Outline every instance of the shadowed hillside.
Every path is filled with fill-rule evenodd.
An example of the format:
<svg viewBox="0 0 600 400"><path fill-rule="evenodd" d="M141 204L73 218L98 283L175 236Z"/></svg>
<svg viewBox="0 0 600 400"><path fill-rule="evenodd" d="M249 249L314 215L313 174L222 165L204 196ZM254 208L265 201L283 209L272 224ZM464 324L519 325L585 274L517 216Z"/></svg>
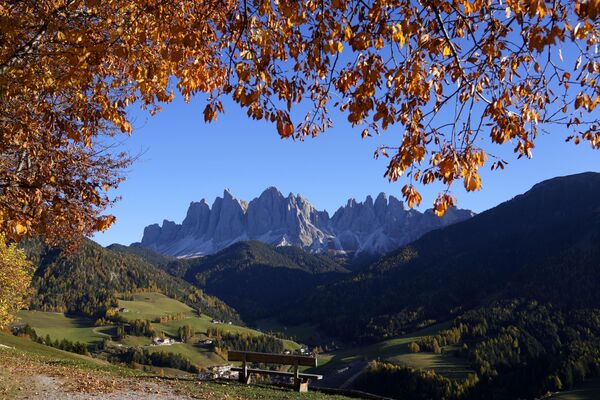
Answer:
<svg viewBox="0 0 600 400"><path fill-rule="evenodd" d="M298 321L313 321L332 334L352 339L370 340L398 334L414 328L417 323L428 320L445 320L457 315L463 310L484 305L493 300L520 297L546 301L567 309L600 306L600 277L598 270L600 263L600 173L586 173L552 179L536 185L528 192L461 223L430 233L413 243L383 257L358 276L317 290L304 303L309 302L296 316Z"/></svg>

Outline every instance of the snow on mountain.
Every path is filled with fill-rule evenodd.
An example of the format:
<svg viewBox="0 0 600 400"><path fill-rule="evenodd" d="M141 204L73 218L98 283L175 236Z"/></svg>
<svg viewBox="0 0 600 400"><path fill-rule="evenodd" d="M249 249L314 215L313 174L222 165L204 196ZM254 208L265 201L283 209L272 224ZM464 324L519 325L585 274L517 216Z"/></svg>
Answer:
<svg viewBox="0 0 600 400"><path fill-rule="evenodd" d="M334 251L355 254L364 253L381 254L413 241L429 231L470 218L475 214L469 210L451 209L440 219L429 209L424 213L414 210L407 210L398 198L380 193L374 202L370 195L362 202L351 199L330 217L327 212L315 209L309 201L300 195L289 194L286 198L275 187L269 187L259 196L248 203L237 199L227 189L210 207L204 199L190 204L185 218L181 224L166 220L161 225L153 224L145 228L141 245L167 255L183 257L191 257L212 254L237 242L247 240L257 240L277 246L294 245L312 252Z"/></svg>

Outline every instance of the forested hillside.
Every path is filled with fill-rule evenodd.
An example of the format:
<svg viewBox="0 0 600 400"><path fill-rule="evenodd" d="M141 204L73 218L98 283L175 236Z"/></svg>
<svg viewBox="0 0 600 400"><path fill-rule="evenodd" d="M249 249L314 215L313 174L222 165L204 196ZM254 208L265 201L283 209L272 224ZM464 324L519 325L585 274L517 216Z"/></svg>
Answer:
<svg viewBox="0 0 600 400"><path fill-rule="evenodd" d="M24 247L37 265L32 285L35 291L30 306L35 309L76 313L96 317L104 316L107 309L117 305L117 294L144 291L158 291L179 300L216 318L240 322L239 317L235 311L217 298L207 295L201 290L180 279L170 275L136 255L120 253L104 248L89 240L84 240L80 247L73 254L64 254L58 249L48 249L36 242L30 242Z"/></svg>
<svg viewBox="0 0 600 400"><path fill-rule="evenodd" d="M485 305L496 299L525 298L548 302L565 309L600 307L599 276L600 257L600 174L587 173L549 180L536 185L530 191L466 221L428 234L419 240L382 258L359 275L317 290L304 303L303 312L289 316L300 321L313 321L332 334L354 340L374 340L408 331L424 321L450 319L469 309Z"/></svg>
<svg viewBox="0 0 600 400"><path fill-rule="evenodd" d="M128 254L133 254L138 256L142 258L148 262L156 266L163 267L167 265L172 262L176 262L178 258L163 255L148 249L139 245L132 245L128 246L116 243L105 247L111 251Z"/></svg>
<svg viewBox="0 0 600 400"><path fill-rule="evenodd" d="M447 353L466 362L474 373L466 379L457 381L431 371L420 370L396 364L373 363L355 383L354 388L396 398L454 400L537 398L552 392L570 389L575 385L600 375L600 276L600 174L588 173L549 180L534 186L530 191L460 224L430 233L412 244L384 257L357 276L318 289L301 303L298 313L283 315L289 321L312 321L331 334L352 341L373 341L395 336L435 322L452 320L452 326L434 335L417 340L409 346L410 352Z"/></svg>
<svg viewBox="0 0 600 400"><path fill-rule="evenodd" d="M597 378L600 374L600 309L565 310L530 300L502 300L489 306L470 311L457 318L451 328L442 331L435 335L421 338L412 343L410 347L412 352L438 353L449 353L456 358L465 360L474 372L464 379L451 379L432 370L421 370L399 365L377 362L371 364L354 385L358 389L399 399L430 400L477 400L482 399L503 400L540 398L546 394L570 389L590 378Z"/></svg>
<svg viewBox="0 0 600 400"><path fill-rule="evenodd" d="M347 274L347 270L326 256L311 254L294 247L275 247L256 241L237 243L213 255L198 259L187 260L189 266L184 276L186 280L216 296L235 308L246 321L253 321L259 318L269 317L281 311L294 299L305 295L319 285L339 280Z"/></svg>

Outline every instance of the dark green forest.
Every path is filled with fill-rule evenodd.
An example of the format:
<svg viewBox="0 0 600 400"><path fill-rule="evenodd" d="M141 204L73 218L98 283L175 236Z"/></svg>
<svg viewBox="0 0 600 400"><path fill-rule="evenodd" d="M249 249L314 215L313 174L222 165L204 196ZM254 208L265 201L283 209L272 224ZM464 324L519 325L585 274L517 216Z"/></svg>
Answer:
<svg viewBox="0 0 600 400"><path fill-rule="evenodd" d="M89 240L84 240L80 247L73 253L64 254L58 249L46 249L37 242L31 242L25 245L25 249L38 266L32 284L35 293L31 301L31 308L46 311L58 311L99 318L105 317L107 310L117 306L117 294L145 291L156 291L181 301L198 310L215 318L232 321L239 323L240 319L236 312L220 300L206 294L200 289L180 279L170 275L136 255L117 252L104 248Z"/></svg>
<svg viewBox="0 0 600 400"><path fill-rule="evenodd" d="M325 287L321 287L297 302L298 312L280 316L289 323L311 321L333 336L356 342L372 342L412 331L425 321L445 321L455 318L468 310L484 306L495 300L521 298L548 303L561 310L583 309L600 307L600 197L600 174L589 173L549 180L535 186L528 192L468 220L428 234L410 245L394 251L371 265L363 272Z"/></svg>
<svg viewBox="0 0 600 400"><path fill-rule="evenodd" d="M207 334L207 335L214 340L213 346L221 350L230 350L247 351L273 353L282 353L284 350L283 342L279 339L270 335L259 335L241 334L230 332L225 332L216 328L209 328Z"/></svg>
<svg viewBox="0 0 600 400"><path fill-rule="evenodd" d="M286 308L297 298L302 298L317 287L337 281L348 275L350 271L343 266L341 261L325 255L312 254L293 246L276 247L257 241L237 242L222 251L209 256L187 259L177 259L161 255L137 245L128 246L114 245L109 247L115 251L138 255L172 275L184 279L188 282L219 298L237 310L246 322L251 323L258 319L284 313Z"/></svg>
<svg viewBox="0 0 600 400"><path fill-rule="evenodd" d="M256 320L286 312L288 305L296 299L304 296L318 286L336 281L347 275L349 271L327 256L311 254L295 247L275 247L255 241L237 243L213 255L197 259L179 261L179 265L171 264L170 268L179 268L181 263L187 263L188 267L183 277L187 281L203 289L208 293L217 297L236 309L245 321L250 323Z"/></svg>
<svg viewBox="0 0 600 400"><path fill-rule="evenodd" d="M465 380L452 380L437 374L433 371L424 371L383 363L373 363L355 385L357 389L401 399L469 400L484 399L534 399L549 393L569 389L587 379L600 376L600 309L590 309L567 312L535 301L514 300L497 302L490 306L467 312L456 319L452 328L445 330L434 336L421 339L417 343L421 351L450 351L456 356L467 360L475 372Z"/></svg>

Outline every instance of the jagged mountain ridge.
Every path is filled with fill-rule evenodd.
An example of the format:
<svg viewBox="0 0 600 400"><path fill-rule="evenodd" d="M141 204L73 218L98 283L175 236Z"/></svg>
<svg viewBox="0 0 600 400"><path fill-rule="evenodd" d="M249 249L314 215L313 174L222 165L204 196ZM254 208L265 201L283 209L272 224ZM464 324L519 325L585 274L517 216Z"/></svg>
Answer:
<svg viewBox="0 0 600 400"><path fill-rule="evenodd" d="M143 247L168 255L182 257L200 256L215 253L239 241L254 240L277 246L294 245L312 252L335 251L356 254L366 253L379 254L389 251L417 239L425 233L472 217L474 213L468 210L452 209L442 218L438 218L431 209L423 212L405 209L403 203L393 196L388 197L381 192L374 202L370 195L362 202L351 199L331 216L325 211L318 211L306 198L291 193L285 198L277 188L269 187L258 197L249 202L237 200L228 189L224 191L223 197L217 197L211 207L204 199L190 204L185 218L180 225L165 219L161 225L155 224L145 227L141 243Z"/></svg>

